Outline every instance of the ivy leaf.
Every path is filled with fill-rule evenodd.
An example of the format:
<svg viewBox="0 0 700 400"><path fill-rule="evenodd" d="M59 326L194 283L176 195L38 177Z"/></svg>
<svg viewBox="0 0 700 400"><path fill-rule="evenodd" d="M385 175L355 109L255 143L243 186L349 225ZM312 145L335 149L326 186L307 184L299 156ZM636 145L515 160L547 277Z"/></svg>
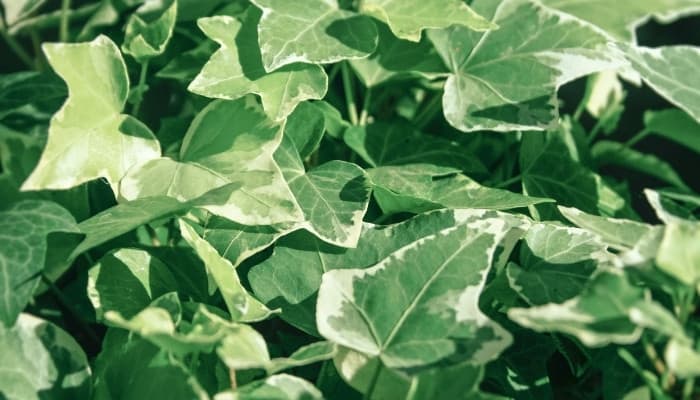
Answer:
<svg viewBox="0 0 700 400"><path fill-rule="evenodd" d="M132 56L140 62L144 62L147 59L157 56L163 53L172 35L177 18L178 0L146 0L143 5L136 10L131 16L126 24L124 42L122 46L122 51Z"/></svg>
<svg viewBox="0 0 700 400"><path fill-rule="evenodd" d="M43 45L46 57L53 68L66 82L69 88L69 96L64 106L52 117L47 145L36 168L22 186L22 190L66 189L97 178L106 178L116 194L119 180L124 176L128 168L158 157L160 153L160 146L151 131L143 124L134 118L120 113L127 98L129 83L125 64L115 44L105 36L100 36L91 42L74 44L55 43Z"/></svg>
<svg viewBox="0 0 700 400"><path fill-rule="evenodd" d="M629 42L636 42L635 29L653 16L666 23L670 22L685 15L700 11L700 4L694 0L641 0L621 2L616 3L614 7L610 7L610 3L603 0L542 0L543 4L565 12L592 23L603 29L617 40Z"/></svg>
<svg viewBox="0 0 700 400"><path fill-rule="evenodd" d="M12 27L16 23L28 17L47 2L45 0L1 0L3 12L3 18L8 27Z"/></svg>
<svg viewBox="0 0 700 400"><path fill-rule="evenodd" d="M499 29L478 33L459 26L429 32L429 36L448 67L453 73L446 82L443 103L445 117L451 125L462 131L493 130L497 131L540 130L553 127L558 119L556 92L561 85L582 76L624 65L623 61L607 48L608 36L594 27L577 19L527 0L507 0L500 2L477 0L472 5L475 11L499 25Z"/></svg>
<svg viewBox="0 0 700 400"><path fill-rule="evenodd" d="M374 187L374 196L384 213L391 214L401 212L419 213L440 208L476 208L500 210L524 207L536 204L552 202L550 199L526 196L510 192L506 190L485 187L465 175L457 174L454 170L426 164L411 164L409 165L380 167L368 170L369 177Z"/></svg>
<svg viewBox="0 0 700 400"><path fill-rule="evenodd" d="M497 247L512 228L502 219L485 219L441 231L405 246L370 268L360 269L332 270L324 273L318 295L317 322L320 333L328 340L371 356L378 356L388 368L421 368L448 358L451 363L469 359L472 364L483 364L493 359L513 342L510 334L479 311L478 300Z"/></svg>
<svg viewBox="0 0 700 400"><path fill-rule="evenodd" d="M284 135L290 138L298 152L301 159L306 159L319 148L320 144L325 132L327 123L322 107L319 102L303 102L296 107L294 111L287 119L285 126Z"/></svg>
<svg viewBox="0 0 700 400"><path fill-rule="evenodd" d="M34 200L27 200L14 204L0 213L0 285L1 289L0 306L0 325L12 326L18 316L27 305L38 285L44 266L47 250L47 236L54 232L62 232L81 233L73 217L69 212L57 204L51 202Z"/></svg>
<svg viewBox="0 0 700 400"><path fill-rule="evenodd" d="M324 71L319 65L293 63L268 74L263 67L258 40L257 28L261 13L255 8L249 8L242 24L232 17L218 16L198 20L198 26L210 38L218 43L221 47L210 59L199 74L190 84L188 90L204 96L231 100L239 98L249 93L254 93L260 96L266 113L274 120L284 120L300 102L311 99L322 99L327 90L328 79Z"/></svg>
<svg viewBox="0 0 700 400"><path fill-rule="evenodd" d="M686 285L693 287L700 282L700 223L688 221L687 222L675 221L671 221L666 227L664 233L656 258L656 263L660 269Z"/></svg>
<svg viewBox="0 0 700 400"><path fill-rule="evenodd" d="M632 66L641 76L645 83L670 102L685 111L697 121L700 122L700 78L694 72L694 66L700 63L700 48L689 46L669 46L652 49L643 47L620 45L625 52Z"/></svg>
<svg viewBox="0 0 700 400"><path fill-rule="evenodd" d="M377 47L377 31L374 22L369 18L340 8L335 0L301 0L293 2L282 0L251 0L263 13L258 27L259 43L265 70L269 72L286 65L298 62L311 63L332 63L347 59L367 58Z"/></svg>
<svg viewBox="0 0 700 400"><path fill-rule="evenodd" d="M233 320L246 322L263 320L273 312L247 292L241 283L235 268L229 261L219 255L217 251L206 241L186 222L181 220L180 225L181 235L196 252L205 264L208 273L220 291Z"/></svg>
<svg viewBox="0 0 700 400"><path fill-rule="evenodd" d="M319 400L323 399L323 394L312 384L305 380L295 376L286 374L278 374L267 377L263 380L253 382L238 388L235 392L222 392L216 395L217 400L255 400L259 399L274 400Z"/></svg>
<svg viewBox="0 0 700 400"><path fill-rule="evenodd" d="M497 28L497 26L478 14L461 0L440 0L429 2L424 2L417 0L366 0L361 3L361 11L373 16L389 25L392 31L397 37L415 42L419 42L423 30L429 28L442 29L454 24L461 25L476 31L484 31Z"/></svg>
<svg viewBox="0 0 700 400"><path fill-rule="evenodd" d="M273 158L273 154L282 139L282 127L270 120L251 97L230 101L213 101L196 116L183 140L179 162L166 158L157 159L131 170L121 183L122 194L127 199L155 196L168 196L183 201L188 201L213 213L245 225L264 225L300 221L303 217L290 190Z"/></svg>
<svg viewBox="0 0 700 400"><path fill-rule="evenodd" d="M2 396L11 399L37 399L43 396L54 399L90 398L92 384L90 366L84 352L78 343L66 332L52 323L28 314L21 314L12 327L6 327L0 324L0 347L3 353L3 367L0 371L0 392Z"/></svg>
<svg viewBox="0 0 700 400"><path fill-rule="evenodd" d="M644 115L645 128L650 133L675 142L699 154L700 154L700 135L696 134L689 134L689 132L700 132L700 124L689 115L678 109L668 109L659 111L647 111Z"/></svg>

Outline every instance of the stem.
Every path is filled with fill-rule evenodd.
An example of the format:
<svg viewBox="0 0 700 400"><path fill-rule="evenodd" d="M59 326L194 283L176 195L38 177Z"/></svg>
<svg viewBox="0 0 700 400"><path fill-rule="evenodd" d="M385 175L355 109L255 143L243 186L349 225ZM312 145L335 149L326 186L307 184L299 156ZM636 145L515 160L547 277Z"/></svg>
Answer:
<svg viewBox="0 0 700 400"><path fill-rule="evenodd" d="M147 58L141 65L141 69L139 79L137 86L139 89L140 93L139 97L133 107L132 114L134 117L138 118L138 114L143 100L143 95L144 91L142 89L145 84L149 65L149 61Z"/></svg>
<svg viewBox="0 0 700 400"><path fill-rule="evenodd" d="M5 27L0 27L0 34L6 42L11 49L26 66L30 68L34 68L34 63L31 56L27 53L17 40L8 33L4 28Z"/></svg>
<svg viewBox="0 0 700 400"><path fill-rule="evenodd" d="M319 388L323 388L326 379L326 375L328 375L328 367L331 362L330 360L325 360L322 364L318 376L316 380L316 384L315 386Z"/></svg>
<svg viewBox="0 0 700 400"><path fill-rule="evenodd" d="M354 100L354 93L349 68L347 63L343 62L341 66L341 72L347 107L348 114L350 121L353 125L358 125L358 116L356 106Z"/></svg>
<svg viewBox="0 0 700 400"><path fill-rule="evenodd" d="M436 112L440 109L442 96L439 94L435 94L422 109L413 119L413 123L416 128L420 130L432 120Z"/></svg>
<svg viewBox="0 0 700 400"><path fill-rule="evenodd" d="M59 42L69 42L69 16L70 6L71 0L62 0L60 21L59 30Z"/></svg>
<svg viewBox="0 0 700 400"><path fill-rule="evenodd" d="M333 64L328 73L328 81L329 83L333 81L337 75L340 70L341 64L342 63L335 63L337 64Z"/></svg>
<svg viewBox="0 0 700 400"><path fill-rule="evenodd" d="M591 144L595 139L603 128L603 123L604 119L602 116L596 123L592 129L590 133L590 135L588 139L588 144Z"/></svg>
<svg viewBox="0 0 700 400"><path fill-rule="evenodd" d="M30 32L30 36L32 41L33 49L35 56L35 67L38 71L42 71L44 69L43 54L41 48L41 39L37 30L33 29Z"/></svg>
<svg viewBox="0 0 700 400"><path fill-rule="evenodd" d="M377 382L378 382L382 366L381 361L377 360L377 367L374 372L368 388L363 397L364 400L370 400L376 387Z"/></svg>
<svg viewBox="0 0 700 400"><path fill-rule="evenodd" d="M522 180L522 176L523 175L519 174L517 175L512 177L502 182L495 186L495 188L505 188L513 184L521 181Z"/></svg>
<svg viewBox="0 0 700 400"><path fill-rule="evenodd" d="M46 275L42 274L41 278L48 287L60 305L66 309L75 319L81 327L88 338L92 340L96 344L100 345L100 340L97 335L88 324L81 316L70 300L66 298L64 294L61 291Z"/></svg>
<svg viewBox="0 0 700 400"><path fill-rule="evenodd" d="M692 398L693 393L695 384L695 378L690 378L685 381L683 388L682 397L683 400L691 400Z"/></svg>
<svg viewBox="0 0 700 400"><path fill-rule="evenodd" d="M229 376L232 390L235 391L237 390L237 383L236 370L232 368L230 368L229 371Z"/></svg>
<svg viewBox="0 0 700 400"><path fill-rule="evenodd" d="M624 144L625 147L631 147L633 146L640 141L650 134L651 132L646 129L644 129L638 133L626 142Z"/></svg>
<svg viewBox="0 0 700 400"><path fill-rule="evenodd" d="M359 120L359 124L360 126L364 126L367 124L367 120L369 115L369 110L371 99L372 93L372 89L368 88L365 93L362 109Z"/></svg>
<svg viewBox="0 0 700 400"><path fill-rule="evenodd" d="M156 247L161 246L161 243L158 237L157 233L153 227L148 224L145 224L144 226L149 235L151 239L152 245Z"/></svg>

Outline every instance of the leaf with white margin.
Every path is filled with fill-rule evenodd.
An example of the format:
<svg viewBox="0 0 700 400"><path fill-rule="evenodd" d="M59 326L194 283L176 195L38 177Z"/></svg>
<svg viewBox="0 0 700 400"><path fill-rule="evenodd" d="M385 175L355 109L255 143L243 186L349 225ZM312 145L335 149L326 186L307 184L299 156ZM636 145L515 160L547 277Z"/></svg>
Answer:
<svg viewBox="0 0 700 400"><path fill-rule="evenodd" d="M443 103L445 117L452 126L463 131L493 130L503 132L519 130L543 130L553 127L558 121L557 89L563 84L588 74L617 68L625 63L607 44L610 38L599 29L583 21L528 0L506 0L499 2L488 0L477 0L471 4L474 10L499 25L499 29L480 34L459 26L441 30L429 31L428 35L452 73L446 82Z"/></svg>
<svg viewBox="0 0 700 400"><path fill-rule="evenodd" d="M667 345L664 354L664 359L670 370L677 376L681 378L690 378L700 376L700 352L686 343L682 343L676 340L671 340Z"/></svg>
<svg viewBox="0 0 700 400"><path fill-rule="evenodd" d="M628 0L615 2L613 7L608 0L541 0L543 4L578 17L591 23L601 28L618 40L629 42L636 42L635 30L653 16L665 23L669 23L674 20L693 13L700 12L700 3L696 0Z"/></svg>
<svg viewBox="0 0 700 400"><path fill-rule="evenodd" d="M267 377L263 380L253 382L237 388L235 392L231 391L227 391L218 393L214 396L214 400L256 400L260 399L273 400L321 400L324 398L322 392L311 383L305 380L295 376L286 374L278 374Z"/></svg>
<svg viewBox="0 0 700 400"><path fill-rule="evenodd" d="M360 11L375 17L388 24L392 31L398 38L418 42L421 38L422 31L429 28L442 29L454 24L461 25L476 31L485 31L498 28L497 26L478 14L461 0L435 0L431 1L411 0L365 0L360 3Z"/></svg>
<svg viewBox="0 0 700 400"><path fill-rule="evenodd" d="M21 314L12 328L0 325L0 347L2 351L3 365L0 369L0 396L9 399L67 399L90 398L92 383L90 365L82 348L67 332L52 323L28 314Z"/></svg>
<svg viewBox="0 0 700 400"><path fill-rule="evenodd" d="M624 51L632 66L641 76L645 83L660 95L673 104L685 111L697 121L700 122L700 76L697 72L697 66L700 62L700 48L691 46L669 46L654 48L620 45Z"/></svg>
<svg viewBox="0 0 700 400"><path fill-rule="evenodd" d="M316 64L332 63L347 59L365 58L373 52L377 45L377 29L371 18L340 8L336 0L298 0L291 2L287 0L250 0L253 4L262 10L263 14L258 26L259 42L265 71L273 71L285 65L300 62Z"/></svg>
<svg viewBox="0 0 700 400"><path fill-rule="evenodd" d="M450 364L467 360L476 365L484 364L498 356L513 341L510 334L480 311L478 301L496 250L512 228L504 219L488 218L439 231L399 249L377 264L367 269L332 270L324 273L318 295L317 322L319 332L328 340L371 356L378 356L388 368L419 368L449 358Z"/></svg>
<svg viewBox="0 0 700 400"><path fill-rule="evenodd" d="M197 76L188 86L189 91L205 96L233 100L253 92L260 96L265 111L272 119L277 121L285 119L299 103L306 100L323 98L327 90L328 79L323 69L317 65L296 63L289 65L269 73L264 70L258 45L257 28L261 12L252 6L247 12L242 23L229 16L218 16L199 19L197 23L201 30L211 39L221 46L211 57Z"/></svg>
<svg viewBox="0 0 700 400"><path fill-rule="evenodd" d="M129 82L126 67L117 46L107 37L101 35L91 42L71 44L60 43L44 44L43 48L48 61L69 87L69 96L64 105L51 119L48 141L38 165L22 186L22 190L67 189L100 177L107 179L116 195L119 181L129 168L160 156L160 146L152 132L143 124L133 117L121 114L128 94Z"/></svg>
<svg viewBox="0 0 700 400"><path fill-rule="evenodd" d="M252 225L269 225L279 223L301 221L303 217L294 197L273 158L273 154L282 139L282 127L270 120L251 96L235 100L216 100L203 109L192 122L183 141L179 161L166 158L156 159L130 170L121 183L122 196L128 200L154 196L168 196L184 202L193 200L192 204L241 224Z"/></svg>
<svg viewBox="0 0 700 400"><path fill-rule="evenodd" d="M689 211L683 207L679 206L676 202L661 192L650 189L644 189L644 194L649 204L659 220L668 225L675 223L681 224L685 224L695 220L694 215Z"/></svg>
<svg viewBox="0 0 700 400"><path fill-rule="evenodd" d="M177 14L178 4L177 0L146 0L130 17L125 28L124 42L122 46L122 51L132 56L140 62L159 55L163 53L172 36L177 18Z"/></svg>
<svg viewBox="0 0 700 400"><path fill-rule="evenodd" d="M39 284L46 257L47 247L47 235L53 232L69 232L76 233L80 232L72 215L58 204L46 201L26 200L14 204L0 213L0 325L11 326L15 323L16 319L28 303Z"/></svg>
<svg viewBox="0 0 700 400"><path fill-rule="evenodd" d="M418 213L441 208L474 208L503 210L530 206L536 204L554 202L550 199L524 195L500 189L483 186L469 177L458 173L452 168L438 167L432 164L410 164L397 166L387 166L369 169L367 172L374 187L374 196L383 212L387 214L402 212Z"/></svg>
<svg viewBox="0 0 700 400"><path fill-rule="evenodd" d="M696 221L671 221L665 228L664 234L656 256L656 262L659 269L674 277L679 281L689 286L694 287L700 283L700 224Z"/></svg>
<svg viewBox="0 0 700 400"><path fill-rule="evenodd" d="M600 237L582 229L560 226L549 223L536 223L529 228L524 238L524 242L521 248L520 266L513 263L508 264L506 272L511 287L531 305L540 305L548 303L560 303L579 294L589 281L590 277L601 263L612 263L613 255L608 253L606 245L601 241Z"/></svg>
<svg viewBox="0 0 700 400"><path fill-rule="evenodd" d="M291 138L286 135L274 156L304 215L304 221L295 227L303 227L327 242L342 247L355 247L359 238L362 227L362 219L367 209L370 195L370 186L365 171L355 164L338 160L327 162L306 172L297 150Z"/></svg>
<svg viewBox="0 0 700 400"><path fill-rule="evenodd" d="M271 307L280 307L282 311L281 318L306 332L317 334L315 320L316 295L324 272L335 269L367 268L375 264L401 248L440 231L482 219L499 218L504 220L514 227L526 224L526 219L510 214L484 210L441 210L419 215L398 224L382 226L365 223L357 246L350 249L333 246L324 242L305 231L296 231L278 240L270 257L250 269L248 278L256 296ZM510 250L505 248L502 254L509 254Z"/></svg>
<svg viewBox="0 0 700 400"><path fill-rule="evenodd" d="M623 274L617 270L603 270L595 275L580 295L561 304L551 303L529 308L511 308L508 312L509 318L521 325L539 332L560 332L575 336L585 345L591 347L601 347L611 343L620 344L631 344L638 341L644 327L652 328L664 333L667 320L674 318L658 304L649 299L649 291L631 284ZM663 315L663 319L643 318L647 310L653 310L654 314Z"/></svg>
<svg viewBox="0 0 700 400"><path fill-rule="evenodd" d="M180 220L180 232L183 238L194 249L205 264L208 273L219 289L232 319L236 321L250 322L262 320L274 313L251 295L242 285L235 268L229 261L222 257L206 240L202 239L195 229L184 220Z"/></svg>

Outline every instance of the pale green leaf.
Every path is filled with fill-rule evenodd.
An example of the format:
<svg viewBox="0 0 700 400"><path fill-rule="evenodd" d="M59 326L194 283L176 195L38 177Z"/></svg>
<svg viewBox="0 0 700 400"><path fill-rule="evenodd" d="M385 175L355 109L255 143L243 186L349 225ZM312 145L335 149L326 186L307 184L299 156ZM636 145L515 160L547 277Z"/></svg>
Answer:
<svg viewBox="0 0 700 400"><path fill-rule="evenodd" d="M493 218L480 220L439 231L394 252L372 267L365 269L332 270L324 273L319 291L316 317L319 331L328 340L371 356L378 356L388 368L419 368L449 358L450 364L468 359L474 364L484 364L499 355L512 341L510 334L480 311L477 301L498 246L512 228L505 220Z"/></svg>
<svg viewBox="0 0 700 400"><path fill-rule="evenodd" d="M448 168L435 167L431 164L411 164L407 165L379 167L368 170L368 174L374 187L374 195L384 213L389 214L404 212L418 213L441 208L476 208L502 210L529 206L553 201L545 198L532 197L510 192L506 190L486 187L481 185L467 176L459 174Z"/></svg>
<svg viewBox="0 0 700 400"><path fill-rule="evenodd" d="M156 196L168 196L183 201L188 201L213 213L245 225L266 225L278 223L300 221L303 217L290 190L273 158L273 154L282 139L282 127L267 118L260 106L250 96L232 101L217 100L211 103L196 116L183 140L179 161L166 158L155 159L131 170L121 183L122 196L128 199Z"/></svg>
<svg viewBox="0 0 700 400"><path fill-rule="evenodd" d="M646 154L628 147L621 143L612 141L598 141L591 148L591 155L600 168L609 165L618 166L645 174L672 185L678 188L690 191L690 189L675 170L671 164L652 154Z"/></svg>
<svg viewBox="0 0 700 400"><path fill-rule="evenodd" d="M336 348L332 343L325 341L320 341L300 348L293 353L288 357L278 358L272 359L268 369L268 373L276 373L285 369L292 368L331 359L336 354Z"/></svg>
<svg viewBox="0 0 700 400"><path fill-rule="evenodd" d="M91 42L74 44L56 43L43 45L46 57L53 68L66 82L69 88L69 96L62 108L52 117L47 145L35 170L23 184L22 190L66 189L97 178L106 178L115 192L119 181L130 167L158 157L160 153L160 146L151 131L143 124L134 118L121 113L128 94L129 83L125 64L115 44L105 36L100 36Z"/></svg>
<svg viewBox="0 0 700 400"><path fill-rule="evenodd" d="M700 154L700 124L689 115L681 110L675 109L668 109L659 111L646 111L644 115L644 119L646 130L652 134L657 135L675 142L683 146Z"/></svg>
<svg viewBox="0 0 700 400"><path fill-rule="evenodd" d="M691 378L700 376L700 352L687 344L680 343L676 340L672 340L667 344L664 356L664 358L669 368L673 373L682 378Z"/></svg>
<svg viewBox="0 0 700 400"><path fill-rule="evenodd" d="M32 400L46 399L69 400L90 397L92 383L90 366L82 348L69 334L54 324L28 314L21 314L12 328L0 325L0 347L2 351L3 366L0 370L0 398Z"/></svg>
<svg viewBox="0 0 700 400"><path fill-rule="evenodd" d="M361 3L361 11L373 16L388 24L392 31L397 37L415 42L419 42L423 30L429 28L442 29L454 24L463 26L478 31L484 31L497 28L497 26L478 14L461 0L434 0L429 2L418 0L366 0Z"/></svg>
<svg viewBox="0 0 700 400"><path fill-rule="evenodd" d="M670 22L685 15L700 11L700 3L696 0L628 0L618 1L613 4L605 0L542 0L543 4L571 14L596 25L618 40L632 42L636 41L635 29L643 24L652 16L664 22Z"/></svg>
<svg viewBox="0 0 700 400"><path fill-rule="evenodd" d="M0 2L2 5L2 15L5 23L11 27L16 23L28 17L46 3L46 0L2 0Z"/></svg>
<svg viewBox="0 0 700 400"><path fill-rule="evenodd" d="M606 45L609 40L606 34L581 20L545 7L538 3L526 0L506 0L499 2L488 0L477 0L471 4L475 11L497 24L500 29L479 33L457 26L442 30L429 31L429 36L448 67L453 73L446 82L443 106L445 116L452 126L463 131L492 130L501 131L526 130L542 130L556 125L558 118L556 92L561 85L582 76L618 67L624 63Z"/></svg>
<svg viewBox="0 0 700 400"><path fill-rule="evenodd" d="M576 337L588 347L600 347L611 343L622 344L631 344L638 341L643 329L633 318L640 311L640 305L647 302L648 292L644 289L631 284L621 272L603 271L595 275L580 295L560 304L552 303L530 308L511 308L507 315L514 321L523 326L539 332L560 332L570 334Z"/></svg>
<svg viewBox="0 0 700 400"><path fill-rule="evenodd" d="M131 16L126 24L124 40L122 47L123 52L132 56L141 62L151 58L162 54L171 38L177 17L178 4L177 0L146 0L143 5L136 10Z"/></svg>
<svg viewBox="0 0 700 400"><path fill-rule="evenodd" d="M28 303L39 283L45 262L47 250L47 236L54 232L65 232L80 233L79 229L70 213L55 203L43 201L27 200L14 204L0 213L0 289L0 325L12 326L18 316Z"/></svg>
<svg viewBox="0 0 700 400"><path fill-rule="evenodd" d="M671 221L666 227L663 236L656 258L656 263L660 269L687 285L693 287L700 282L700 223L696 222Z"/></svg>
<svg viewBox="0 0 700 400"><path fill-rule="evenodd" d="M268 400L323 400L323 395L314 385L303 379L292 375L282 374L278 374L267 377L263 380L250 383L239 388L234 392L231 391L218 393L213 400L259 400L263 399Z"/></svg>
<svg viewBox="0 0 700 400"><path fill-rule="evenodd" d="M689 46L670 46L655 48L651 48L621 45L634 69L640 74L645 83L668 101L686 112L700 123L700 76L696 72L696 67L700 61L700 48Z"/></svg>
<svg viewBox="0 0 700 400"><path fill-rule="evenodd" d="M327 90L328 80L323 69L317 65L301 64L292 64L269 73L264 69L258 44L257 29L260 13L256 8L250 8L242 23L231 17L221 16L200 19L197 24L205 34L220 45L219 50L210 59L199 74L190 84L188 90L204 96L231 100L239 98L249 93L254 93L260 96L264 110L273 120L284 120L300 102L311 99L322 99Z"/></svg>
<svg viewBox="0 0 700 400"><path fill-rule="evenodd" d="M241 283L235 268L228 260L220 256L218 252L205 240L186 222L180 220L180 231L183 237L197 253L204 263L209 274L219 289L233 320L238 321L258 321L267 318L272 312L247 292Z"/></svg>
<svg viewBox="0 0 700 400"><path fill-rule="evenodd" d="M285 0L250 0L253 4L262 10L263 14L258 26L259 42L264 66L266 71L273 71L282 66L298 62L313 63L332 63L347 59L367 58L377 47L377 31L374 23L370 18L340 8L335 0L299 0L292 2Z"/></svg>
<svg viewBox="0 0 700 400"><path fill-rule="evenodd" d="M87 290L88 296L96 312L97 318L102 318L106 311L115 311L126 318L131 318L150 304L154 299L178 288L176 279L165 264L145 250L133 249L120 249L109 253L100 259L89 271Z"/></svg>

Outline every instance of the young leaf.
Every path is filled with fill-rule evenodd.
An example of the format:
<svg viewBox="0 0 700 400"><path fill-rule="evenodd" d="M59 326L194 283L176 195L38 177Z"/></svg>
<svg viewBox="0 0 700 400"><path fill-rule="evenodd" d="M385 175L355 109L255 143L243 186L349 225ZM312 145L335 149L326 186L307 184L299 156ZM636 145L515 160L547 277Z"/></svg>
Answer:
<svg viewBox="0 0 700 400"><path fill-rule="evenodd" d="M621 45L634 69L638 72L647 84L668 101L685 111L697 121L700 122L700 77L695 73L695 67L700 61L700 48L689 46L669 46L652 49L644 47Z"/></svg>
<svg viewBox="0 0 700 400"><path fill-rule="evenodd" d="M74 44L57 43L44 45L43 49L49 62L54 69L66 82L69 88L69 96L62 108L52 117L47 145L35 170L23 184L22 190L66 189L97 178L106 178L116 194L118 182L129 168L160 156L160 146L151 131L143 124L134 118L120 113L124 106L128 93L129 83L125 64L115 44L105 36L100 36L91 42Z"/></svg>
<svg viewBox="0 0 700 400"><path fill-rule="evenodd" d="M78 343L66 332L52 323L28 314L21 314L13 326L7 328L0 323L0 346L3 356L3 366L0 370L0 394L9 399L37 399L41 398L64 399L90 398L91 390L91 372L87 357Z"/></svg>
<svg viewBox="0 0 700 400"><path fill-rule="evenodd" d="M654 135L657 135L675 142L683 146L700 154L700 123L695 120L685 112L678 109L667 109L659 111L647 111L644 115L645 129Z"/></svg>
<svg viewBox="0 0 700 400"><path fill-rule="evenodd" d="M373 16L386 23L397 37L415 42L419 42L423 30L429 28L441 29L456 24L478 31L484 31L497 28L497 26L478 14L466 4L460 0L439 0L428 2L417 0L366 0L361 3L361 11Z"/></svg>
<svg viewBox="0 0 700 400"><path fill-rule="evenodd" d="M380 359L389 368L421 368L448 358L451 364L465 359L476 365L490 361L511 343L512 339L509 333L479 310L478 299L497 247L511 229L508 223L500 219L486 219L443 230L400 249L368 269L333 270L324 273L319 291L317 309L317 322L320 334L333 342Z"/></svg>
<svg viewBox="0 0 700 400"><path fill-rule="evenodd" d="M575 18L527 0L506 0L499 2L488 0L477 0L472 5L475 11L487 18L491 18L500 28L479 34L457 25L440 31L430 31L429 36L452 73L446 82L443 103L444 115L451 125L462 131L490 130L501 131L546 129L557 123L558 115L556 92L561 85L582 76L620 66L624 62L607 48L608 36L593 26Z"/></svg>
<svg viewBox="0 0 700 400"><path fill-rule="evenodd" d="M0 213L0 289L0 325L12 326L18 316L27 305L39 283L44 266L47 249L47 236L53 232L69 232L76 233L80 232L73 217L67 210L52 202L27 200L15 204Z"/></svg>
<svg viewBox="0 0 700 400"><path fill-rule="evenodd" d="M319 66L299 63L289 65L269 73L264 69L258 44L257 27L261 12L252 6L247 12L242 24L232 17L221 16L199 19L197 24L205 34L221 46L212 56L199 74L190 84L188 90L204 96L231 100L239 98L249 93L254 93L260 96L266 113L274 120L284 120L300 102L311 99L321 99L326 94L328 79L323 69Z"/></svg>
<svg viewBox="0 0 700 400"><path fill-rule="evenodd" d="M367 58L377 47L377 31L374 22L369 18L340 8L335 0L300 0L292 2L284 0L250 0L253 4L262 10L263 14L258 26L259 42L265 71L271 72L283 66L297 62L312 63L332 63L347 59Z"/></svg>
<svg viewBox="0 0 700 400"><path fill-rule="evenodd" d="M165 0L161 1L147 1L132 14L126 26L124 41L122 48L123 52L132 56L141 62L153 57L157 56L163 53L172 35L177 17L178 4L177 0Z"/></svg>

